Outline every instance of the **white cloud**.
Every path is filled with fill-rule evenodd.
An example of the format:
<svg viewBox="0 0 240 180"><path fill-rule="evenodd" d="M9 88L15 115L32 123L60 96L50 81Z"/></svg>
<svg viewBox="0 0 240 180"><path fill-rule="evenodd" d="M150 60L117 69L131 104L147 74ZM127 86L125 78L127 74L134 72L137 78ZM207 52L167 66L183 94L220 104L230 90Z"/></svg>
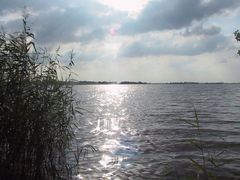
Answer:
<svg viewBox="0 0 240 180"><path fill-rule="evenodd" d="M126 0L99 0L99 2L105 5L111 7L109 8L114 8L114 9L122 11L126 11L132 13L132 12L139 13L144 7L148 2L150 0L130 0L132 1Z"/></svg>

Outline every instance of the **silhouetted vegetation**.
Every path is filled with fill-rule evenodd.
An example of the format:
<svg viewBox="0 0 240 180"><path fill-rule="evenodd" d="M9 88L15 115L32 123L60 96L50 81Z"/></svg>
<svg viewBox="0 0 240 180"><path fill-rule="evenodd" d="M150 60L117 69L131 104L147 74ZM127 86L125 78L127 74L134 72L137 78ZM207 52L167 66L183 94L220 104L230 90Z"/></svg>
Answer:
<svg viewBox="0 0 240 180"><path fill-rule="evenodd" d="M73 85L101 85L116 84L148 84L147 82L143 82L139 81L140 82L128 81L117 82L115 81L80 81L72 80L68 83L71 83Z"/></svg>
<svg viewBox="0 0 240 180"><path fill-rule="evenodd" d="M220 158L224 151L219 151L218 153L212 154L208 151L203 139L202 140L202 135L199 117L195 108L194 109L194 114L195 118L192 122L192 120L182 120L196 130L197 133L196 136L186 141L188 142L194 147L198 150L199 159L195 159L191 157L188 158L189 160L195 168L195 175L197 175L190 178L196 179L200 179L213 180L217 179L217 175L213 173L210 169L213 168L218 168L224 165Z"/></svg>
<svg viewBox="0 0 240 180"><path fill-rule="evenodd" d="M140 81L136 82L128 81L123 81L118 84L148 84L146 82L142 82Z"/></svg>
<svg viewBox="0 0 240 180"><path fill-rule="evenodd" d="M26 23L26 17L23 18L23 31L10 34L2 32L0 35L0 175L1 179L57 179L63 176L65 172L65 151L74 135L71 126L75 111L74 104L74 97L72 91L72 86L67 83L59 83L59 80L66 82L68 78L60 77L62 71L68 70L70 67L61 66L58 60L59 56L57 49L56 55L50 55L44 50L37 50L34 41L34 37ZM69 65L73 65L71 56Z"/></svg>
<svg viewBox="0 0 240 180"><path fill-rule="evenodd" d="M240 41L240 31L238 30L237 30L234 32L235 38L237 41ZM240 54L240 50L239 49L237 53L238 53L239 56Z"/></svg>
<svg viewBox="0 0 240 180"><path fill-rule="evenodd" d="M98 85L101 84L99 85L103 84L101 85L108 84L117 84L117 82L113 82L103 81L71 81L71 84L78 85Z"/></svg>

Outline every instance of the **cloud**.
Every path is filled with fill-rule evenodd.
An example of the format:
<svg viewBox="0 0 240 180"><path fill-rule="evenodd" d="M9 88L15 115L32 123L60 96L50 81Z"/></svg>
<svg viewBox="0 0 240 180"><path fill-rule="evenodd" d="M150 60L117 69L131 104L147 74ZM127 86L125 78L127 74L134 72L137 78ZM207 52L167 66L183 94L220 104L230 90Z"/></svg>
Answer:
<svg viewBox="0 0 240 180"><path fill-rule="evenodd" d="M221 28L215 25L211 25L211 26L204 27L202 23L198 25L191 28L186 28L185 32L182 34L185 36L199 35L210 36L218 34L221 32Z"/></svg>
<svg viewBox="0 0 240 180"><path fill-rule="evenodd" d="M186 56L165 56L157 57L127 58L123 60L119 61L103 60L97 60L89 62L80 62L77 66L79 73L79 78L82 80L95 80L99 81L103 80L112 81L120 81L127 80L134 81L161 82L193 81L206 82L239 82L240 76L239 71L240 61L236 58L234 58L232 53L228 53L224 51L220 53L204 54L192 57ZM224 59L225 63L221 63Z"/></svg>
<svg viewBox="0 0 240 180"><path fill-rule="evenodd" d="M74 34L80 27L84 27L89 26L94 23L94 18L88 11L84 10L82 10L82 11L77 8L67 8L63 10L65 11L60 11L56 10L45 14L41 14L41 15L37 17L36 22L33 28L36 30L37 37L40 41L40 43L45 43L49 42L53 43L56 42L60 43L73 42L79 40Z"/></svg>
<svg viewBox="0 0 240 180"><path fill-rule="evenodd" d="M99 12L99 14L103 11L108 11L108 9L102 5L97 3L92 4L88 2L88 3L83 4L73 7L65 8L64 11L60 11L56 10L40 16L35 20L39 25L36 26L36 33L38 37L41 41L41 43L45 43L49 42L54 43L66 43L70 42L89 43L96 40L103 40L108 33L107 27L111 26L112 21L112 16L107 16L97 15ZM118 14L116 13L112 15L113 17L118 16ZM92 10L95 9L95 11Z"/></svg>
<svg viewBox="0 0 240 180"><path fill-rule="evenodd" d="M123 46L119 54L119 56L126 57L134 57L155 56L170 55L189 56L193 56L198 55L204 53L210 53L216 51L218 51L224 49L229 42L228 38L223 35L219 34L211 37L191 38L186 38L179 36L172 36L171 41L168 40L170 39L159 38L157 39L156 37L145 39L141 38L138 40L132 43Z"/></svg>
<svg viewBox="0 0 240 180"><path fill-rule="evenodd" d="M79 38L79 40L81 43L85 43L83 42L87 43L92 41L93 40L103 40L106 36L108 32L108 30L103 28L97 28L89 32L81 34Z"/></svg>
<svg viewBox="0 0 240 180"><path fill-rule="evenodd" d="M206 19L215 14L220 13L227 9L231 9L237 7L240 3L240 1L236 0L211 0L207 1L199 0L171 0L171 2L166 0L156 1L150 1L149 3L142 12L137 19L130 19L123 23L122 27L120 30L121 33L126 35L130 34L141 33L152 31L170 30L175 29L179 29L190 26L194 21L200 21Z"/></svg>
<svg viewBox="0 0 240 180"><path fill-rule="evenodd" d="M57 1L27 1L19 1L15 0L9 4L9 1L4 0L1 2L0 13L0 17L4 17L4 26L12 30L18 30L21 26L21 21L19 20L21 17L21 12L26 4L30 13L30 18L31 26L36 35L37 40L41 45L50 44L56 44L77 42L82 43L89 43L93 41L103 40L109 32L110 27L116 18L122 19L120 18L125 14L121 12L116 12L112 10L100 3L96 1L90 0L85 2L73 0L74 1L68 2L63 0ZM16 11L18 13L16 16Z"/></svg>
<svg viewBox="0 0 240 180"><path fill-rule="evenodd" d="M103 4L98 0L50 0L10 0L1 0L0 13L0 22L9 33L9 30L21 30L21 11L24 6L28 7L30 14L29 22L33 32L36 34L36 40L41 47L47 47L49 52L53 52L60 46L60 51L63 55L63 59L69 55L69 51L73 49L75 53L76 65L75 70L79 73L81 80L116 80L120 81L124 80L161 82L178 81L239 81L239 62L239 58L236 54L238 44L234 41L234 37L229 35L239 27L240 0L234 0L146 0L147 3L133 16L129 12L119 10L119 7L113 8ZM112 1L115 6L115 0ZM130 5L120 1L126 5Z"/></svg>
<svg viewBox="0 0 240 180"><path fill-rule="evenodd" d="M50 9L54 7L66 7L69 5L65 3L65 0L51 0L53 1L44 0L40 1L36 0L33 1L29 0L20 0L22 1L16 0L10 0L12 1L6 0L1 0L0 12L2 13L5 11L20 11L18 10L24 11L24 8L27 8L32 13L41 12L48 12L49 10Z"/></svg>

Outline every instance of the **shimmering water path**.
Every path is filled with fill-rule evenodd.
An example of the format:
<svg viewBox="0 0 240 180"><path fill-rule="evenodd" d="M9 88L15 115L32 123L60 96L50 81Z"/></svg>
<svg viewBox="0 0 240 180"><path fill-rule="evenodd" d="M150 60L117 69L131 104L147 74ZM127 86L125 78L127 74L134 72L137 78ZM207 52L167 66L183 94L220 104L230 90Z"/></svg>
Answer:
<svg viewBox="0 0 240 180"><path fill-rule="evenodd" d="M188 124L182 121L182 119L194 121L194 114L193 110L195 106L199 116L201 129L201 138L204 144L206 154L218 155L219 152L225 151L218 156L219 162L223 162L226 164L217 169L217 175L223 179L227 178L240 179L240 85L236 84L164 84L160 85L108 85L76 86L75 90L80 101L83 115L79 117L77 123L80 129L77 133L77 139L73 148L82 147L85 145L91 145L98 151L94 152L90 151L81 158L78 171L78 177L86 179L175 179L191 174L191 170L195 167L189 162L189 156L197 160L201 160L201 156L197 148L190 144L188 141L197 136L197 131Z"/></svg>

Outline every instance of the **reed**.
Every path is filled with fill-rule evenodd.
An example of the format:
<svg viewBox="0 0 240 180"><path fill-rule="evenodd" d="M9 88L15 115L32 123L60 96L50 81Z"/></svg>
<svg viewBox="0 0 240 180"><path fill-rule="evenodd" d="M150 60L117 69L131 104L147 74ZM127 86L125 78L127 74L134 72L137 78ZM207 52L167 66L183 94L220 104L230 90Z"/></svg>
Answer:
<svg viewBox="0 0 240 180"><path fill-rule="evenodd" d="M186 140L190 145L196 148L198 157L199 158L195 159L189 156L188 159L192 165L195 169L195 175L188 177L190 179L196 179L196 180L200 179L209 180L213 180L217 179L217 174L216 174L211 170L214 169L218 171L220 170L219 168L225 164L221 159L221 154L222 156L225 151L220 151L216 153L210 153L207 148L206 144L202 138L203 134L201 131L201 127L200 123L199 116L195 107L194 108L194 119L192 120L181 120L187 124L196 131L196 136L190 139Z"/></svg>
<svg viewBox="0 0 240 180"><path fill-rule="evenodd" d="M70 76L69 68L73 63L71 55L69 66L60 66L58 50L55 55L48 54L45 50L36 48L33 34L27 24L27 16L23 17L23 29L19 32L9 34L2 32L0 34L0 179L56 179L63 178L66 174L66 164L65 151L69 146L74 134L71 126L74 119L75 110L74 103L74 97L71 84L69 82L69 75L66 79L60 72L66 71Z"/></svg>

